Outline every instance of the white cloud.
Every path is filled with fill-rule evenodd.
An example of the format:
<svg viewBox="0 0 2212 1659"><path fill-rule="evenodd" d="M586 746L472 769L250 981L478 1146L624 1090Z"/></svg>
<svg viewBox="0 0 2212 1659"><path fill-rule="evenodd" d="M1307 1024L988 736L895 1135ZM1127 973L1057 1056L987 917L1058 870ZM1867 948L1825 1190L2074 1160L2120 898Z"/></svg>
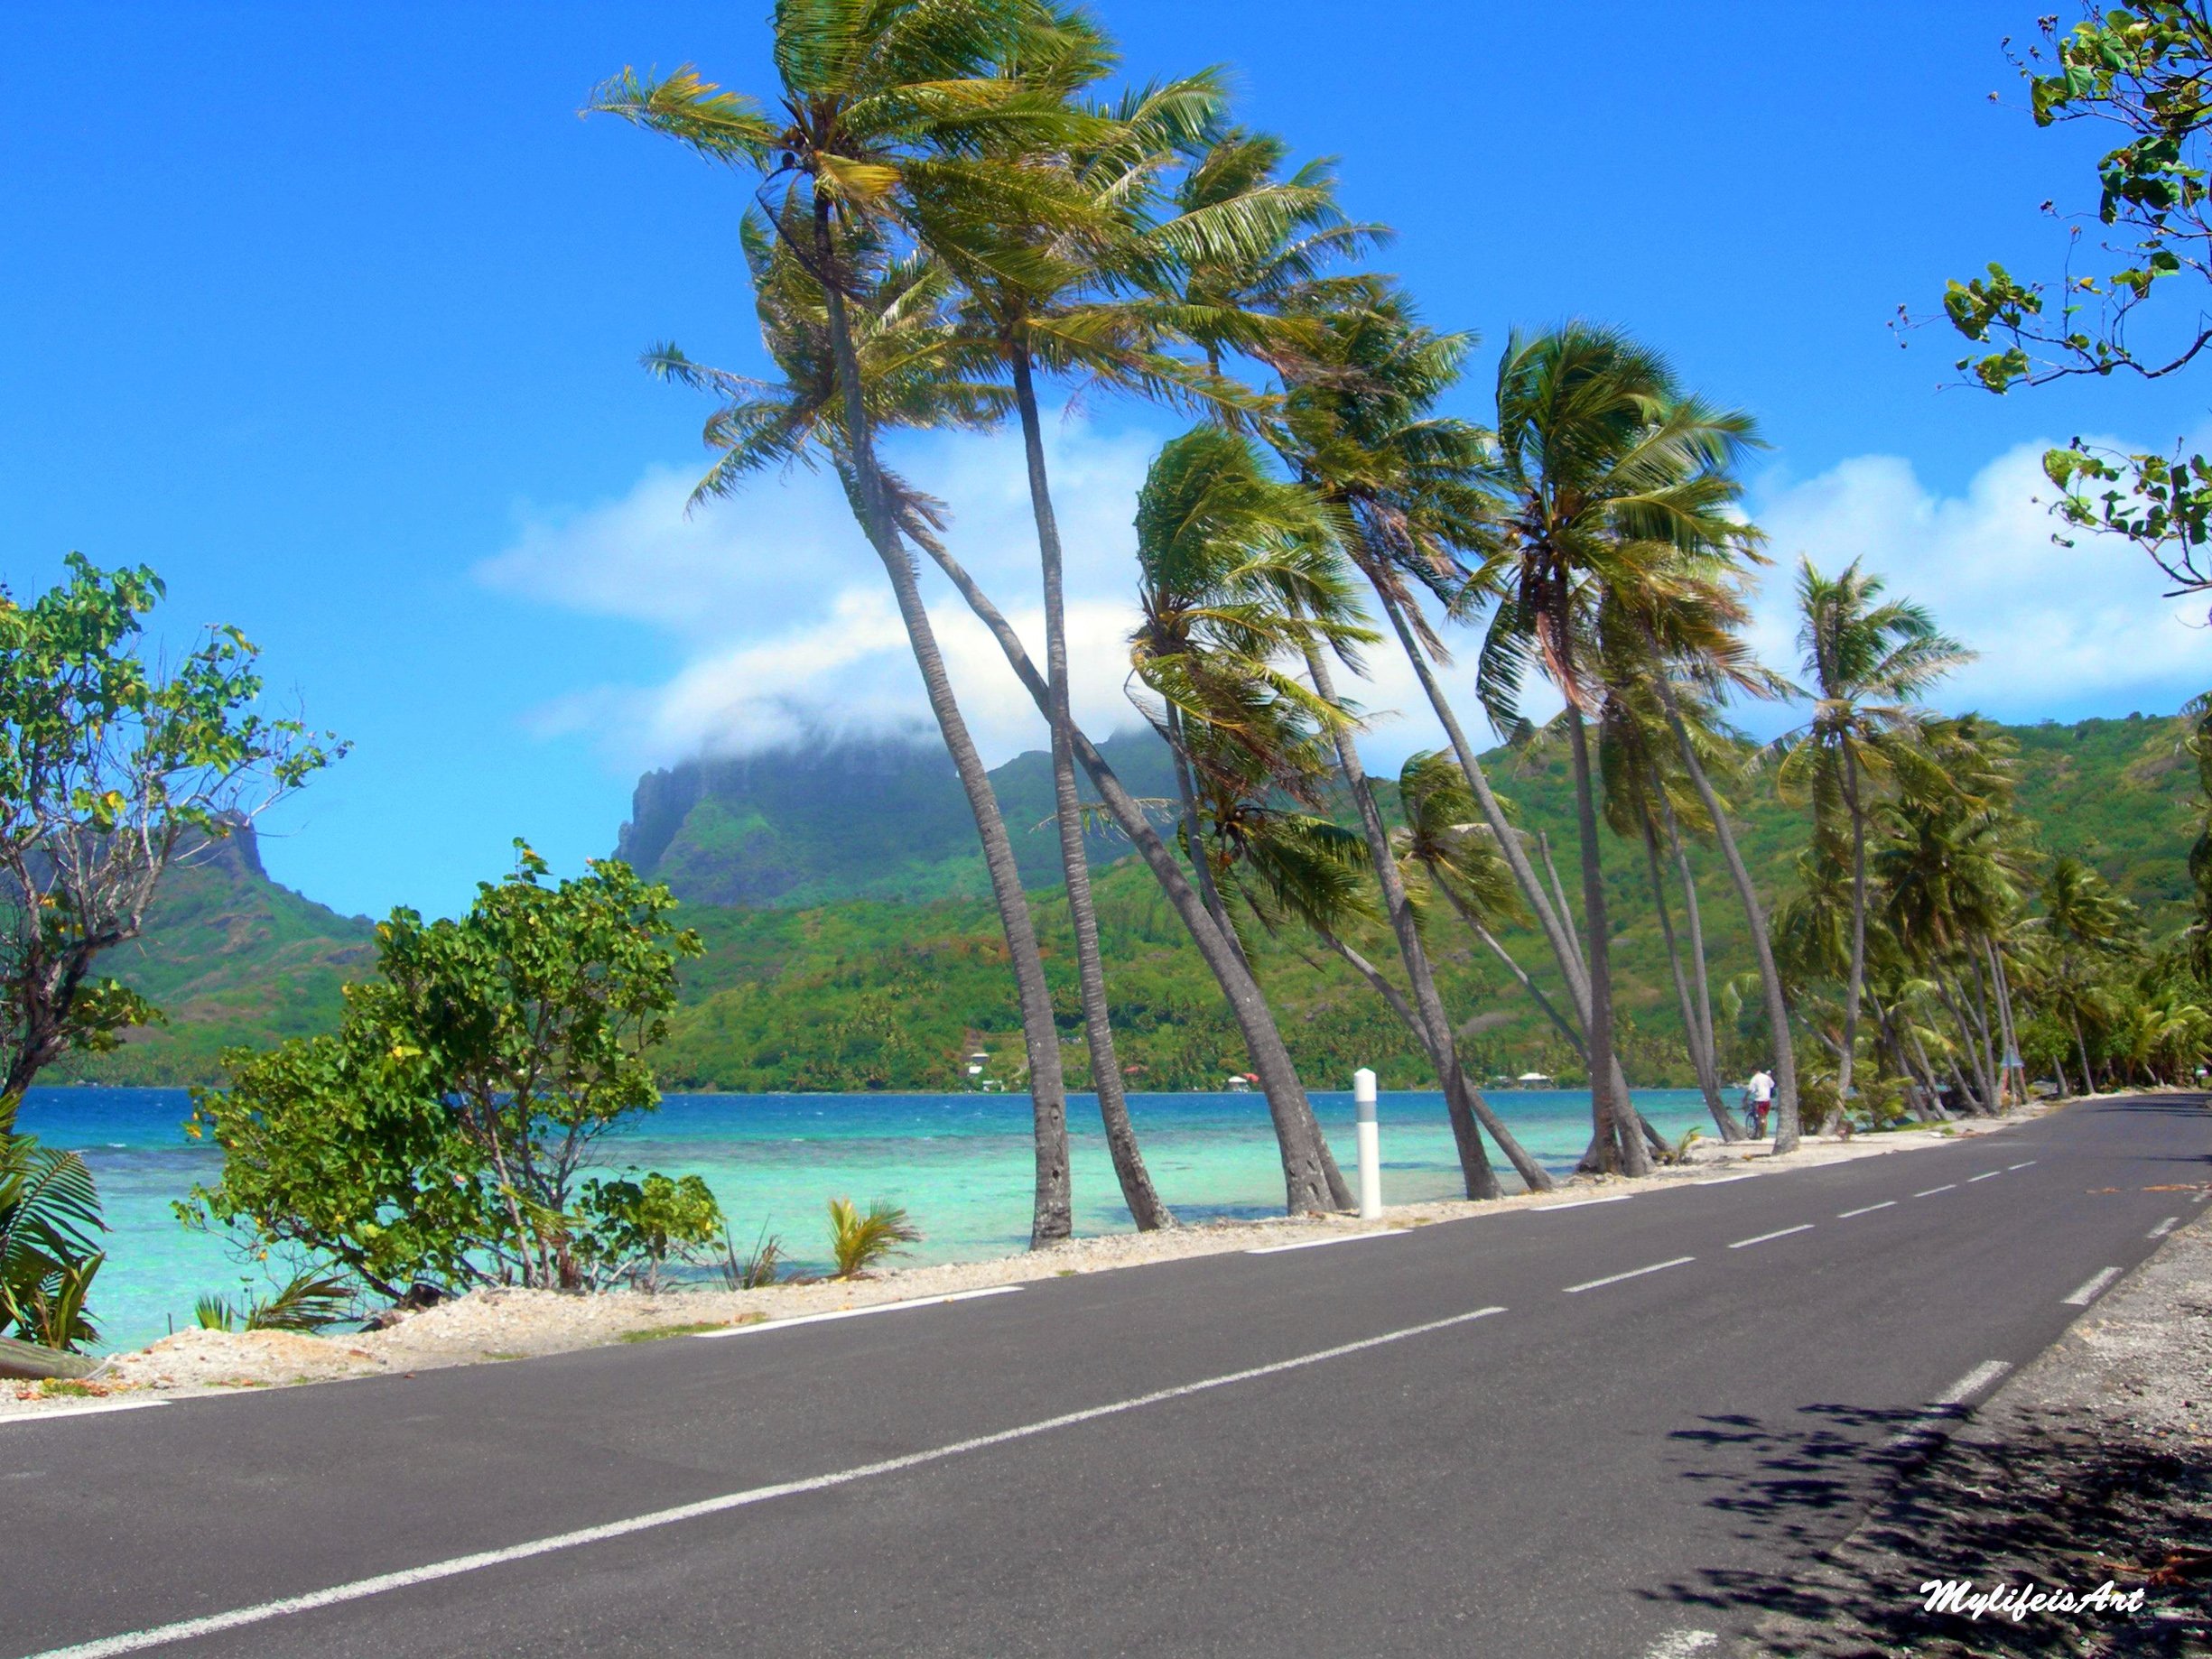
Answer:
<svg viewBox="0 0 2212 1659"><path fill-rule="evenodd" d="M934 724L888 585L831 478L804 473L761 478L746 496L684 512L692 474L655 466L622 498L564 514L530 512L512 545L478 566L477 578L491 588L581 613L647 623L673 637L681 665L659 685L585 687L536 711L539 733L596 732L614 765L663 764L694 754L754 752L819 732L933 731ZM1081 722L1102 734L1137 718L1125 696L1136 495L1157 439L1144 431L1106 434L1073 421L1048 431L1047 443L1065 560L1072 701ZM1034 530L1018 439L936 437L901 445L892 460L915 484L953 505L952 545L1041 661L1043 631ZM990 764L1044 743L1044 725L989 634L933 571L925 572L932 619L964 715Z"/></svg>
<svg viewBox="0 0 2212 1659"><path fill-rule="evenodd" d="M2031 444L2008 451L1981 468L1959 496L1929 491L1903 458L1875 455L1854 458L1801 483L1775 477L1754 492L1757 521L1769 532L1777 566L1767 574L1758 609L1757 644L1766 661L1792 671L1798 662L1793 601L1796 566L1802 554L1830 573L1855 558L1887 579L1891 592L1928 605L1942 627L1982 653L1945 684L1934 701L2014 719L2165 711L2212 683L2212 642L2201 626L2203 607L2164 598L2162 577L2142 552L2117 540L2084 536L2071 548L2053 544L2054 522L2044 505L2052 493L2039 464L2046 444Z"/></svg>
<svg viewBox="0 0 2212 1659"><path fill-rule="evenodd" d="M672 672L656 684L586 686L536 711L540 733L591 732L618 771L711 753L746 753L829 732L932 734L934 725L888 585L832 480L813 474L762 477L745 496L684 513L692 473L659 466L618 499L565 514L530 513L511 545L477 568L487 586L581 613L646 623L671 639ZM2141 554L2124 546L2053 546L2036 444L1995 459L1956 497L1931 492L1902 458L1863 455L1805 480L1771 474L1752 494L1777 560L1757 603L1756 644L1766 661L1790 671L1798 661L1791 591L1800 553L1830 571L1858 557L1984 654L1942 690L1940 703L2017 719L2171 709L2212 681L2207 639ZM1048 448L1066 560L1073 708L1085 728L1103 735L1137 718L1125 696L1136 496L1158 435L1139 428L1109 432L1073 420L1048 431ZM892 459L905 476L953 507L952 545L1042 658L1035 540L1018 439L1004 436L935 436L902 443ZM962 710L990 765L1045 742L1044 726L987 632L926 569L924 589ZM1388 638L1369 652L1370 680L1340 679L1371 718L1370 764L1378 773L1442 740L1409 669ZM1492 738L1471 695L1474 634L1450 630L1460 659L1442 674L1476 741ZM1749 724L1778 730L1794 716L1744 709ZM1540 718L1557 706L1542 686L1530 687L1530 713Z"/></svg>

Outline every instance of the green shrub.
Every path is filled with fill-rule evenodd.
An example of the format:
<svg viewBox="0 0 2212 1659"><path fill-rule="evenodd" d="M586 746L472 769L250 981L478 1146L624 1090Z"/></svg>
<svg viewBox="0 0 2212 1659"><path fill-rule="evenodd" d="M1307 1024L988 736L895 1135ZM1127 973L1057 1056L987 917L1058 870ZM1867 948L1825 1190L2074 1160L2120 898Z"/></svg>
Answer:
<svg viewBox="0 0 2212 1659"><path fill-rule="evenodd" d="M830 1200L831 1241L835 1279L847 1280L868 1276L873 1267L923 1238L920 1230L910 1221L906 1209L877 1200L865 1215L860 1214L849 1198Z"/></svg>

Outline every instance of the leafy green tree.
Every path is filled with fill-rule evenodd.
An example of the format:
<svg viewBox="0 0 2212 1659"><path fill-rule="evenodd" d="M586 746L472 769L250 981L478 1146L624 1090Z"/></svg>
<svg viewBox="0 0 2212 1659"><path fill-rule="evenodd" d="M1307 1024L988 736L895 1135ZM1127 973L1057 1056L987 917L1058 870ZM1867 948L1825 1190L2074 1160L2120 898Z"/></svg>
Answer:
<svg viewBox="0 0 2212 1659"><path fill-rule="evenodd" d="M1036 1166L1031 1242L1043 1247L1072 1231L1064 1088L1050 995L1009 839L943 660L897 505L879 462L850 303L862 286L859 259L941 218L952 204L972 223L999 216L1027 223L1048 207L1053 191L1008 157L1082 137L1086 125L1063 96L1092 38L1086 23L1048 5L1003 0L777 0L772 27L780 94L776 113L705 81L688 66L657 80L626 72L595 90L589 106L674 139L710 161L757 172L775 200L767 218L819 286L847 483L856 517L888 578L932 709L973 811L1016 979L1027 1052ZM1016 66L1040 65L1045 78L1033 85Z"/></svg>
<svg viewBox="0 0 2212 1659"><path fill-rule="evenodd" d="M2064 32L2055 13L2038 22L2044 41L2014 61L2029 88L2031 115L2040 128L2088 122L2114 129L2120 141L2097 160L2098 204L2070 228L2064 271L2050 282L2024 281L1994 262L1984 275L1949 284L1943 303L1952 327L1979 350L1960 359L1957 367L1994 394L2077 376L2161 378L2186 369L2212 341L2203 285L2212 280L2212 195L2207 185L2212 158L2212 14L2197 0L2125 0L2085 13ZM2054 506L2069 527L2120 534L2147 552L2180 594L2211 595L2212 460L2182 448L2170 452L2115 452L2078 440L2046 453L2043 468L2061 493ZM2181 293L2185 317L2161 334L2144 314L2155 297ZM2092 230L2110 264L2100 271L2077 268L2086 230Z"/></svg>
<svg viewBox="0 0 2212 1659"><path fill-rule="evenodd" d="M492 1283L580 1289L600 1269L651 1254L653 1238L688 1245L720 1229L709 1196L681 1185L662 1195L650 1176L632 1204L627 1183L579 1187L604 1135L658 1102L649 1061L675 1003L677 962L702 950L696 936L672 922L673 896L615 860L594 863L584 876L548 885L546 863L519 842L517 869L497 885L485 883L463 918L429 922L403 908L378 927L376 976L350 987L339 1032L225 1057L229 1087L195 1089L191 1133L213 1139L227 1154L220 1176L179 1208L188 1220L225 1226L256 1247L293 1247L338 1264L368 1290L396 1300L418 1278L457 1288Z"/></svg>
<svg viewBox="0 0 2212 1659"><path fill-rule="evenodd" d="M209 855L212 846L343 754L346 745L263 711L256 649L234 627L211 628L170 667L149 663L140 644L145 620L165 592L159 578L144 566L106 572L71 553L65 581L25 605L0 593L0 1042L5 1042L5 1076L0 1078L0 1135L7 1134L23 1095L42 1070L70 1053L111 1050L127 1027L160 1018L144 1001L94 970L100 956L139 934L164 870Z"/></svg>
<svg viewBox="0 0 2212 1659"><path fill-rule="evenodd" d="M22 1098L43 1070L70 1054L112 1051L130 1028L158 1022L160 1010L97 969L102 956L140 934L165 871L209 856L213 846L344 752L345 745L263 710L256 648L234 627L209 628L171 665L150 660L142 642L146 618L165 593L160 579L144 566L105 571L72 552L62 583L24 604L0 591L0 1315L33 1342L66 1349L95 1337L85 1304L104 1257L91 1243L101 1226L93 1180L75 1154L48 1152L14 1128Z"/></svg>
<svg viewBox="0 0 2212 1659"><path fill-rule="evenodd" d="M1813 802L1817 832L1827 846L1848 843L1851 875L1849 950L1836 1089L1841 1101L1850 1101L1863 979L1868 906L1866 864L1869 791L1887 785L1901 755L1910 760L1922 715L1917 699L1975 653L1938 631L1927 609L1908 600L1883 600L1885 583L1854 562L1833 579L1821 574L1808 558L1799 566L1798 591L1804 668L1815 700L1811 719L1796 741L1786 742L1778 781L1786 794Z"/></svg>
<svg viewBox="0 0 2212 1659"><path fill-rule="evenodd" d="M727 1244L726 1226L720 1207L702 1178L695 1174L676 1178L648 1172L640 1180L592 1178L582 1184L581 1210L592 1225L579 1241L578 1256L599 1284L627 1277L648 1294L661 1289L670 1261L697 1262L717 1242Z"/></svg>

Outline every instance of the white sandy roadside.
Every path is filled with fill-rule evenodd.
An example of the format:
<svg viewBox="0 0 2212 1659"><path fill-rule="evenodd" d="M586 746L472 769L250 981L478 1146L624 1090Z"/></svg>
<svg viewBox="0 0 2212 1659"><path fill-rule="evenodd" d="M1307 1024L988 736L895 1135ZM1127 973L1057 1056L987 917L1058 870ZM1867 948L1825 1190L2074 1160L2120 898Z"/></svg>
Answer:
<svg viewBox="0 0 2212 1659"><path fill-rule="evenodd" d="M0 1418L123 1403L527 1358L693 1329L777 1320L1247 1249L1384 1227L1412 1227L1582 1199L1744 1175L1763 1175L1858 1158L1905 1152L2018 1126L2066 1103L2041 1102L2002 1117L1966 1119L1942 1128L1858 1135L1847 1141L1808 1136L1789 1158L1771 1158L1769 1143L1696 1143L1688 1163L1637 1179L1575 1177L1548 1194L1522 1194L1487 1202L1448 1200L1387 1207L1380 1224L1343 1216L1208 1223L1148 1234L1114 1233L999 1259L913 1267L860 1282L796 1284L748 1292L689 1288L653 1295L626 1290L587 1296L515 1289L489 1289L406 1316L387 1330L318 1337L271 1332L183 1331L112 1359L88 1384L60 1386L0 1382Z"/></svg>

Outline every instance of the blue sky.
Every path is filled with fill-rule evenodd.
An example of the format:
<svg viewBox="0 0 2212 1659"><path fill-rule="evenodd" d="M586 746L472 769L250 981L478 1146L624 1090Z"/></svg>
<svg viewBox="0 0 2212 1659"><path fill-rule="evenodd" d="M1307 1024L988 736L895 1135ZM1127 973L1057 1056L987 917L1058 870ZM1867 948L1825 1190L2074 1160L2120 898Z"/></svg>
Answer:
<svg viewBox="0 0 2212 1659"><path fill-rule="evenodd" d="M10 7L0 41L24 91L1 113L0 572L18 593L44 585L72 546L104 562L150 561L170 579L172 626L232 620L264 647L273 683L358 745L355 755L273 818L265 856L277 876L343 910L452 909L524 834L564 867L610 848L637 771L702 744L760 743L816 724L898 725L918 704L854 536L817 487L767 486L739 510L682 519L702 408L637 371L637 352L661 337L739 368L758 361L734 234L741 187L637 132L574 114L593 82L620 69L693 61L729 85L767 86L765 5ZM2080 430L2161 443L2203 423L2206 395L2190 385L2064 387L2003 400L1939 386L1955 349L1938 328L1901 350L1888 319L1994 255L2040 272L2059 246L2037 203L2081 201L2096 134L2032 129L1998 44L2033 27L2026 5L1801 6L1111 2L1101 6L1136 76L1231 64L1248 119L1341 162L1348 206L1400 231L1390 258L1438 325L1504 332L1577 314L1622 323L1672 353L1690 383L1759 415L1771 441L1752 496L1782 557L1865 554L1986 653L1956 693L2011 718L2168 709L2204 684L2200 645L2121 555L2056 554L2030 497L2040 444ZM1055 428L1074 541L1073 595L1092 644L1087 718L1114 723L1113 649L1130 490L1164 425L1147 411L1105 403ZM920 445L906 462L955 506L964 546L1020 609L1020 506L1000 448ZM1027 713L947 618L985 740L1004 755L1029 741ZM1377 728L1383 749L1422 739L1409 720ZM1368 701L1388 709L1402 690L1383 675ZM1486 360L1463 402L1479 415Z"/></svg>

